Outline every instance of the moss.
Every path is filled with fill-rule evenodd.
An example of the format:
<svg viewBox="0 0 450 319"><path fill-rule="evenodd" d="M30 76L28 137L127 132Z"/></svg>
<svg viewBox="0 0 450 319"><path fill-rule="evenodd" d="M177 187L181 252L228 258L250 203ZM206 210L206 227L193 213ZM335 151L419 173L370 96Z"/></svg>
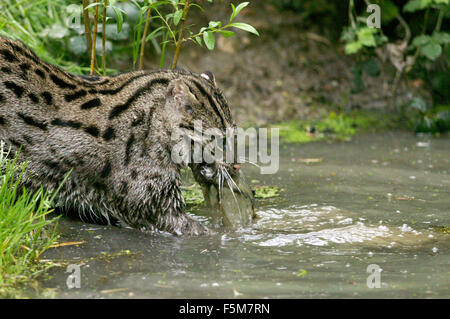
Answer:
<svg viewBox="0 0 450 319"><path fill-rule="evenodd" d="M202 204L204 201L204 199L202 191L198 185L196 184L197 185L191 187L182 189L182 193L186 204L191 206L198 205Z"/></svg>
<svg viewBox="0 0 450 319"><path fill-rule="evenodd" d="M256 187L255 188L255 198L264 199L268 198L279 197L280 195L280 188L277 186L258 186Z"/></svg>
<svg viewBox="0 0 450 319"><path fill-rule="evenodd" d="M433 230L437 232L439 232L445 234L450 234L450 227L446 226L435 226L431 228L433 229Z"/></svg>
<svg viewBox="0 0 450 319"><path fill-rule="evenodd" d="M271 126L280 129L279 133L282 140L288 143L306 143L314 141L327 139L340 140L347 140L359 132L371 130L381 130L387 128L394 120L381 113L375 112L362 112L336 113L331 110L326 117L312 120L295 120L285 123L279 123Z"/></svg>

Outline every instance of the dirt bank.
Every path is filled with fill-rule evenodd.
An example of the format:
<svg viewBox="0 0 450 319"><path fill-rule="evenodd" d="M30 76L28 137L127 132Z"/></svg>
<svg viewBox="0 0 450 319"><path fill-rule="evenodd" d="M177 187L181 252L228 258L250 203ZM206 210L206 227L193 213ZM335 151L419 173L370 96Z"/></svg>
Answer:
<svg viewBox="0 0 450 319"><path fill-rule="evenodd" d="M178 66L198 72L209 70L215 74L216 79L229 101L238 124L254 123L259 125L296 118L302 119L317 116L324 112L324 107L333 106L348 110L356 108L371 109L392 109L390 87L393 80L393 71L391 65L384 65L382 74L376 78L364 77L365 90L357 94L351 94L351 68L355 62L355 57L344 55L342 43L328 40L339 38L341 28L321 28L320 23L314 23L291 12L280 12L274 7L266 2L253 2L241 15L240 19L255 26L260 33L260 38L238 30L235 37L225 39L219 35L216 44L216 49L212 52L191 44L184 48ZM227 21L230 11L226 4L205 5L205 12L193 15L189 22L195 24L194 30L206 24L210 20L218 20ZM397 104L404 103L409 95L406 86L401 82L398 91ZM158 64L156 56L146 62L145 68L153 68ZM338 34L323 34L328 29Z"/></svg>

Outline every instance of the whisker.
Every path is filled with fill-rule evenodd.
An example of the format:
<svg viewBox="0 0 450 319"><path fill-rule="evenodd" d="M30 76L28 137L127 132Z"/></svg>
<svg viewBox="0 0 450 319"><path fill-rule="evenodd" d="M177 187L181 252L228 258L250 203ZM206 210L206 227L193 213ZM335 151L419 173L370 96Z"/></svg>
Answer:
<svg viewBox="0 0 450 319"><path fill-rule="evenodd" d="M230 184L228 179L226 180L229 188L232 193L233 197L238 208L239 214L241 217L242 215L242 213L240 209L239 204L232 188Z"/></svg>
<svg viewBox="0 0 450 319"><path fill-rule="evenodd" d="M220 169L218 172L218 175L219 179L218 183L219 191L218 189L219 197L219 203L223 202L222 201L223 189L223 172L221 168Z"/></svg>
<svg viewBox="0 0 450 319"><path fill-rule="evenodd" d="M255 166L259 168L261 168L261 166L244 158L239 158L239 161L244 161L242 162L248 163Z"/></svg>
<svg viewBox="0 0 450 319"><path fill-rule="evenodd" d="M224 170L226 174L225 177L226 175L227 179L231 180L234 185L239 191L242 195L242 192L238 185L237 185L233 179L230 175L228 171Z"/></svg>

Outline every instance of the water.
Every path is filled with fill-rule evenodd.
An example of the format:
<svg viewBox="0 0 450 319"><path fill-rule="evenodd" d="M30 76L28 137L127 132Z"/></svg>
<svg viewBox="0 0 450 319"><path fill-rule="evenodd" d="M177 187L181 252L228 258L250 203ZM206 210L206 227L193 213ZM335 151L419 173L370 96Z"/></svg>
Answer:
<svg viewBox="0 0 450 319"><path fill-rule="evenodd" d="M81 263L81 288L69 290L66 285L67 274L64 267L50 270L51 278L42 281L43 286L54 288L60 298L235 298L418 298L450 298L450 235L436 232L433 226L450 226L450 179L449 174L450 138L416 137L409 133L389 132L384 134L357 136L351 142L333 143L322 142L304 145L282 145L281 150L280 171L275 175L259 175L257 168L245 167L247 180L257 179L256 184L277 185L282 189L280 198L256 201L256 209L258 217L250 227L235 229L220 229L216 236L192 238L140 233L135 230L85 224L67 219L61 221L62 241L88 241L84 245L62 247L48 251L44 257L67 260L71 263ZM382 269L380 279L381 288L367 288L367 267L375 263ZM212 221L206 208L190 212L207 224ZM136 254L99 258L102 252L113 254L125 249ZM306 164L308 158L321 158L322 162Z"/></svg>

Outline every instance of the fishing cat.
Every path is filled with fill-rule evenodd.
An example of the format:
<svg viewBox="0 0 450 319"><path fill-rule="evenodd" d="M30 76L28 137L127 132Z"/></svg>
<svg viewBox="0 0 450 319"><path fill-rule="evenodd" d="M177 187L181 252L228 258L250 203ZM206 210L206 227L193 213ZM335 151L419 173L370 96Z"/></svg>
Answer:
<svg viewBox="0 0 450 319"><path fill-rule="evenodd" d="M90 77L74 75L41 60L23 43L0 37L0 139L9 145L16 154L21 146L19 159L28 163L24 184L29 190L36 190L41 186L55 190L61 183L69 170L73 170L57 195L55 203L64 211L73 210L84 216L89 215L116 221L135 228L166 231L175 234L199 235L209 233L209 229L185 214L185 205L180 188L180 165L171 160L171 148L179 141L170 139L174 129L181 128L189 135L193 133L195 120L201 120L204 129L217 128L223 131L235 125L231 116L229 107L222 93L216 86L213 75L209 72L200 75L181 70L139 71L122 74L116 76ZM224 168L233 173L233 164L214 163ZM193 169L197 172L203 164L197 164Z"/></svg>

